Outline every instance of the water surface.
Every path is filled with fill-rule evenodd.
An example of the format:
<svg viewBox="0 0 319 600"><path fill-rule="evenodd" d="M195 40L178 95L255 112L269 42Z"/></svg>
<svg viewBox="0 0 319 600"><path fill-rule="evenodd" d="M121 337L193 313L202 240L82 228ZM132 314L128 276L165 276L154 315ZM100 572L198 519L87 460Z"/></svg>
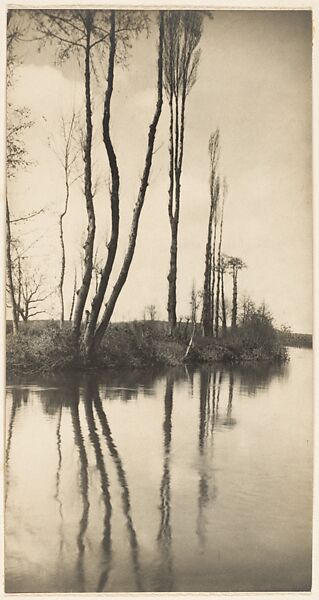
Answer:
<svg viewBox="0 0 319 600"><path fill-rule="evenodd" d="M264 365L230 368L171 369L163 372L139 371L113 371L87 376L76 375L9 379L6 404L5 569L6 592L34 593L39 592L230 591L307 591L311 583L312 491L312 350L291 349L291 362L283 367Z"/></svg>

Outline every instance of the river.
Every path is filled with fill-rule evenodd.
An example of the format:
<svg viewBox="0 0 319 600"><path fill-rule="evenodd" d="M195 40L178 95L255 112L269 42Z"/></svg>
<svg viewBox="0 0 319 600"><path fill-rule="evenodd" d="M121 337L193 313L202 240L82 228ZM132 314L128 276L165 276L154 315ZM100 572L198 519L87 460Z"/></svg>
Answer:
<svg viewBox="0 0 319 600"><path fill-rule="evenodd" d="M53 376L8 377L7 383L5 473L5 590L12 593L78 592L195 591L307 591L311 588L313 420L312 380L312 350L291 348L290 362L282 367L264 364L236 367L206 367L160 371L113 371L90 375L76 374Z"/></svg>

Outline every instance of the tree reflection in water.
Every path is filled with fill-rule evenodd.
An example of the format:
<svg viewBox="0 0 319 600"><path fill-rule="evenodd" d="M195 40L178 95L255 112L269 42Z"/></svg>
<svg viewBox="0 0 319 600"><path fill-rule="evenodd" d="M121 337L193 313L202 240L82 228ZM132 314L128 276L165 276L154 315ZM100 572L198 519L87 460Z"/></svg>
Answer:
<svg viewBox="0 0 319 600"><path fill-rule="evenodd" d="M178 586L177 556L173 551L174 534L177 548L180 538L172 520L174 493L172 474L172 432L180 426L178 416L182 400L178 393L180 380L182 389L193 398L191 405L198 415L198 429L195 433L195 451L197 455L197 477L195 495L191 500L199 552L207 552L212 525L212 507L217 494L215 462L219 457L215 455L216 437L223 431L228 435L238 422L233 418L235 393L254 394L263 386L269 385L272 378L285 376L285 369L265 366L260 374L261 368L223 367L213 366L194 370L189 368L166 371L164 379L156 373L144 377L141 373L130 372L128 377L105 373L97 382L95 376L83 377L49 378L36 386L35 391L45 414L54 424L55 447L56 451L53 469L53 493L58 519L56 527L59 543L54 553L56 579L61 574L67 581L70 558L66 555L69 507L64 502L67 481L61 476L71 468L68 462L68 431L71 435L76 453L78 476L77 492L81 501L76 531L70 530L76 540L76 553L75 568L71 557L71 579L66 583L74 591L90 591L107 592L118 586L121 578L114 549L116 520L112 518L116 510L122 511L125 525L133 577L129 584L132 592L150 591L171 592ZM160 520L157 536L152 536L154 560L159 561L156 571L148 571L147 556L142 574L142 548L138 541L138 532L133 523L132 500L127 475L111 429L106 407L111 411L113 402L121 401L123 411L128 401L157 394L155 383L158 377L165 385L162 427L156 414L150 426L161 432L162 459L160 450L161 472L155 485L159 491L159 509ZM32 386L10 387L12 399L7 427L7 441L5 453L6 483L5 499L7 503L10 479L9 468L14 469L11 456L15 431L19 434L21 418L17 419L22 402L27 402ZM89 533L99 517L99 511L93 512L94 488L90 485L89 474L91 456L93 458L103 502L100 528L102 540L98 542L101 561L96 575L96 559L89 560ZM119 503L112 506L113 488L118 483L121 493ZM107 403L102 402L100 392L101 388L107 395ZM110 461L114 475L112 479L106 461ZM173 424L174 392L176 416ZM192 417L187 416L190 428ZM175 458L183 463L183 456ZM79 403L81 391L83 404ZM34 403L34 394L29 397Z"/></svg>
<svg viewBox="0 0 319 600"><path fill-rule="evenodd" d="M113 460L116 470L118 479L122 492L121 496L123 512L125 517L131 551L132 561L137 591L143 591L141 572L139 557L139 547L136 532L133 523L131 512L130 494L125 471L118 451L113 439L111 430L105 413L102 404L97 385L92 383L92 396L95 408L102 428L102 432L104 437L110 454ZM99 591L102 591L102 587Z"/></svg>
<svg viewBox="0 0 319 600"><path fill-rule="evenodd" d="M84 538L88 525L89 507L88 486L88 461L79 416L79 392L78 387L74 386L74 388L70 389L70 407L74 438L74 441L77 448L80 462L80 477L79 486L82 503L82 515L79 524L79 529L77 537L78 556L76 565L77 573L78 587L79 591L85 591L84 557L85 549Z"/></svg>
<svg viewBox="0 0 319 600"><path fill-rule="evenodd" d="M104 563L101 575L98 583L97 590L99 592L103 591L108 580L111 565L112 551L111 528L111 523L112 507L110 493L110 484L104 461L104 457L102 451L93 413L92 399L94 394L95 384L90 378L84 390L84 399L85 411L89 432L89 438L93 446L96 460L96 465L99 472L103 502L105 507L104 516L104 523L102 545L104 556Z"/></svg>
<svg viewBox="0 0 319 600"><path fill-rule="evenodd" d="M62 565L62 557L64 545L63 524L64 524L63 513L63 507L60 495L61 476L62 462L61 439L61 432L62 414L63 406L61 403L60 408L58 415L58 420L56 430L57 449L58 455L58 459L56 475L56 480L55 493L54 497L57 502L58 506L59 514L60 518L59 533L60 542L59 549L58 563Z"/></svg>
<svg viewBox="0 0 319 600"><path fill-rule="evenodd" d="M172 416L173 402L174 376L171 371L167 374L166 383L166 388L164 400L164 419L163 426L164 452L163 473L160 488L160 507L161 517L160 526L157 538L161 555L161 565L160 588L156 591L172 591L174 583L172 552L172 538L171 515L171 494L170 459L172 432Z"/></svg>

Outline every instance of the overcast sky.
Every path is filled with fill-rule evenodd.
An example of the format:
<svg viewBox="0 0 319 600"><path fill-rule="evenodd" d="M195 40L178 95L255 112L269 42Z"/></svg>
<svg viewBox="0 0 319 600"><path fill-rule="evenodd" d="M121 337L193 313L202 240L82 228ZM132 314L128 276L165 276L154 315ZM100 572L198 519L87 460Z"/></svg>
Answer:
<svg viewBox="0 0 319 600"><path fill-rule="evenodd" d="M202 287L209 201L209 169L208 142L210 134L219 126L221 134L221 175L227 177L229 189L225 207L224 252L241 257L248 265L239 275L239 294L249 294L257 303L265 300L274 314L277 325L290 324L295 331L312 332L312 219L311 120L311 13L304 11L215 11L213 20L205 19L197 82L187 99L185 148L181 195L181 215L179 232L177 313L180 317L190 313L190 293L193 279L198 289ZM39 54L35 45L25 44L15 86L9 93L9 99L16 105L29 107L35 124L26 136L27 147L34 164L27 172L18 175L9 187L9 201L15 216L46 206L46 213L19 229L26 245L35 237L43 236L30 252L38 269L43 269L49 287L57 283L60 253L57 214L62 211L64 193L62 170L48 143L49 134L59 144L59 120L62 115L68 119L73 106L83 110L83 80L80 68L74 60L63 66L54 66L52 52L46 49ZM143 36L134 41L127 69L116 67L111 122L115 148L118 154L121 182L121 224L120 243L115 267L117 273L126 248L130 221L144 162L148 128L153 114L156 97L156 54L157 32L154 25L150 37ZM156 304L159 318L166 318L167 288L170 234L167 210L168 190L168 114L166 100L155 144L156 148L148 191L141 219L137 247L128 280L117 305L114 317L118 319L142 318L145 305ZM101 76L99 83L94 83L95 174L99 181L95 202L98 228L97 239L101 257L104 253L105 235L110 229L107 184L109 176L108 165L101 132L101 112L105 82ZM69 212L65 220L67 263L65 293L68 310L72 293L74 264L78 262L86 225L85 203L79 183L72 187ZM227 292L230 299L231 287L228 281Z"/></svg>

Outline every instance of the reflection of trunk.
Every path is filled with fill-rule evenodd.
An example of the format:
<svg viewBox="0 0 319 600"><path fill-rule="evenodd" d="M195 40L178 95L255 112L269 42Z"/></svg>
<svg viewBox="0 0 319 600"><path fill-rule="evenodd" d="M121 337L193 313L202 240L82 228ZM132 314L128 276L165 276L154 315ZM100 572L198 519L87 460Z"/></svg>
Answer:
<svg viewBox="0 0 319 600"><path fill-rule="evenodd" d="M79 525L79 530L77 538L78 553L77 564L77 579L79 583L79 591L85 591L84 564L84 555L85 549L84 538L88 523L89 508L88 489L89 484L88 477L88 462L80 422L78 405L79 401L78 393L74 392L72 395L70 406L73 430L75 445L77 446L80 462L80 490L82 501L82 516Z"/></svg>
<svg viewBox="0 0 319 600"><path fill-rule="evenodd" d="M199 427L199 446L200 452L202 455L204 446L204 442L207 432L207 428L209 416L210 408L209 404L210 382L210 373L206 369L200 371L200 404Z"/></svg>
<svg viewBox="0 0 319 600"><path fill-rule="evenodd" d="M174 379L172 373L168 373L166 383L166 389L164 401L165 409L165 413L163 425L164 441L164 457L163 472L160 490L160 504L161 518L160 527L157 539L160 545L165 571L165 578L166 586L165 590L161 588L161 591L171 591L173 584L171 545L172 536L171 523L171 503L170 480L170 457L172 430L172 417L173 399Z"/></svg>
<svg viewBox="0 0 319 600"><path fill-rule="evenodd" d="M221 387L223 379L223 369L221 369L219 373L219 377L217 389L217 393L216 408L216 420L218 420L218 414L220 397Z"/></svg>
<svg viewBox="0 0 319 600"><path fill-rule="evenodd" d="M58 505L60 518L60 525L59 529L60 539L59 560L62 560L62 553L64 544L63 527L63 521L62 502L60 496L60 491L61 473L62 463L61 440L61 433L62 411L62 404L60 405L59 415L58 422L56 431L57 443L58 461L56 475L56 485L54 497Z"/></svg>
<svg viewBox="0 0 319 600"><path fill-rule="evenodd" d="M15 421L17 412L20 406L21 400L21 394L15 390L12 390L12 402L11 413L8 428L8 432L6 449L5 454L5 472L6 476L5 489L5 507L7 503L8 494L9 490L9 476L10 456L10 452Z"/></svg>
<svg viewBox="0 0 319 600"><path fill-rule="evenodd" d="M112 508L109 487L109 481L105 466L103 454L97 432L93 414L92 403L93 394L91 389L93 386L89 384L86 391L85 398L85 410L89 432L89 437L94 449L96 459L96 463L100 476L101 487L103 502L105 507L104 520L104 527L102 545L105 557L105 564L98 583L97 592L103 592L108 579L111 565L112 548L111 547L111 522Z"/></svg>
<svg viewBox="0 0 319 600"><path fill-rule="evenodd" d="M227 417L231 418L232 410L233 393L234 383L234 376L232 371L230 371L229 376L229 394L227 410Z"/></svg>
<svg viewBox="0 0 319 600"><path fill-rule="evenodd" d="M161 10L160 19L159 46L158 61L157 103L152 122L149 128L148 143L144 168L137 200L134 209L129 240L128 248L118 277L106 306L101 322L96 331L93 344L91 347L91 352L96 351L100 345L104 334L108 326L114 310L115 305L127 278L134 254L136 244L139 222L141 213L144 203L151 168L156 131L162 107L162 70L163 26L163 15Z"/></svg>
<svg viewBox="0 0 319 600"><path fill-rule="evenodd" d="M131 514L130 494L125 471L118 451L113 439L112 435L102 404L96 384L91 384L94 386L93 399L96 411L101 424L103 435L106 441L107 446L114 463L117 473L118 479L122 492L121 496L122 500L123 511L126 519L126 523L132 555L133 568L136 579L137 591L143 591L143 588L141 578L141 571L139 561L139 549L137 537Z"/></svg>
<svg viewBox="0 0 319 600"><path fill-rule="evenodd" d="M199 444L200 466L200 471L198 495L198 506L197 529L197 533L201 545L205 545L205 533L204 510L209 500L209 483L205 461L204 451L205 439L208 435L209 431L210 415L210 399L211 377L211 372L205 369L200 371L200 403L199 426Z"/></svg>
<svg viewBox="0 0 319 600"><path fill-rule="evenodd" d="M9 289L9 293L12 312L13 334L17 334L18 330L18 310L16 304L14 289L12 262L11 249L11 236L10 215L8 201L6 198L6 262L7 280L7 284Z"/></svg>
<svg viewBox="0 0 319 600"><path fill-rule="evenodd" d="M90 42L91 38L92 16L88 13L91 11L86 11L85 17L86 37L85 64L85 96L86 118L86 138L84 148L84 161L85 165L84 174L84 181L87 215L88 219L87 236L84 246L84 266L82 283L77 293L77 297L74 310L73 323L73 329L77 340L80 335L81 322L86 301L89 291L92 276L93 258L93 252L95 232L95 218L93 201L92 182L92 158L91 156L92 148L93 126L92 122L90 64Z"/></svg>
<svg viewBox="0 0 319 600"><path fill-rule="evenodd" d="M111 237L107 247L108 253L106 262L101 274L99 285L91 306L91 311L85 333L86 354L89 355L92 349L92 345L94 340L94 334L98 317L107 287L114 262L117 248L119 231L119 189L120 181L116 155L113 146L110 135L110 107L113 90L114 70L116 45L115 28L116 17L113 9L110 18L109 53L108 67L107 88L105 93L103 123L103 138L108 157L111 174L112 184L110 197L111 203L112 226Z"/></svg>
<svg viewBox="0 0 319 600"><path fill-rule="evenodd" d="M212 409L211 428L211 433L213 433L215 425L216 415L216 388L217 374L215 369L214 368L213 377L212 396Z"/></svg>
<svg viewBox="0 0 319 600"><path fill-rule="evenodd" d="M228 401L226 417L224 424L226 426L230 428L234 426L236 424L236 420L232 418L232 404L233 400L234 380L234 375L232 369L229 373L229 386Z"/></svg>

